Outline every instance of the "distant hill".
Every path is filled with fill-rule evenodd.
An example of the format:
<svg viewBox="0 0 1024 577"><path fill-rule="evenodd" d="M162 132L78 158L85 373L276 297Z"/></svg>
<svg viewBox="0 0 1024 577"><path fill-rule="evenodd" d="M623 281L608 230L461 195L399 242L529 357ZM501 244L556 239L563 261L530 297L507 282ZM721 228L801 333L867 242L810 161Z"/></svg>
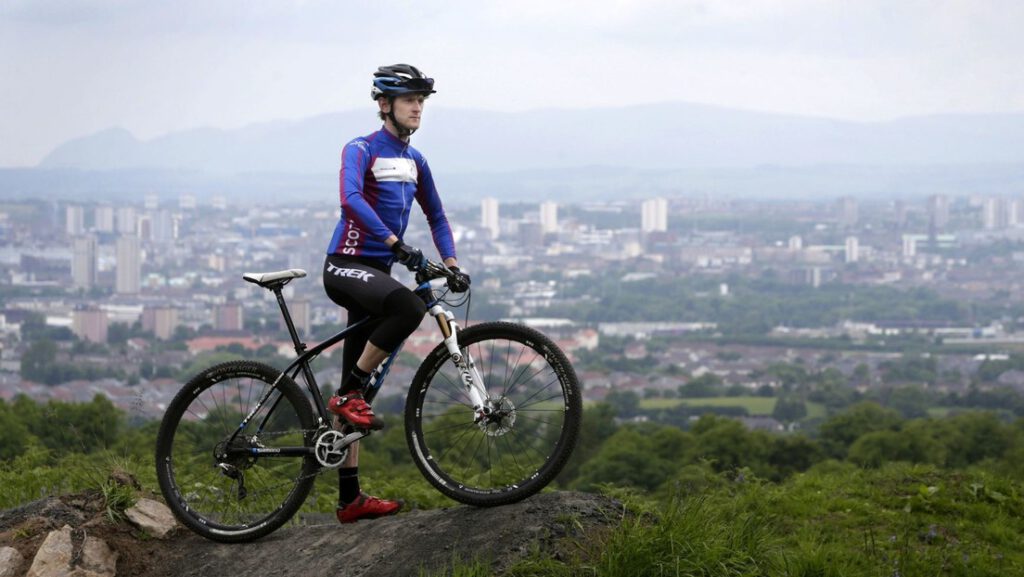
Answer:
<svg viewBox="0 0 1024 577"><path fill-rule="evenodd" d="M414 145L422 148L436 168L455 173L492 172L610 166L664 170L702 168L746 168L763 165L804 166L825 164L890 166L1024 162L1024 115L969 115L914 117L885 122L863 123L745 111L682 103L668 103L630 107L577 110L554 109L509 113L429 107L422 132L414 137ZM174 133L142 142L123 129L112 129L62 144L41 161L41 168L73 168L99 170L150 168L196 170L227 174L249 172L316 173L336 171L341 146L352 137L374 131L379 124L369 109L254 125L235 130L201 129Z"/></svg>
<svg viewBox="0 0 1024 577"><path fill-rule="evenodd" d="M724 194L750 196L922 195L934 192L1004 194L1024 191L1024 114L911 117L884 122L854 122L746 111L683 103L578 110L552 109L507 113L430 106L423 129L412 142L426 153L448 199L472 200L484 194L510 199L554 198L562 201L657 194ZM345 141L379 128L370 108L295 120L257 124L235 130L195 129L143 141L118 127L62 144L45 157L37 169L0 170L0 199L31 194L65 197L72 193L130 198L148 191L171 195L185 191L282 199L282 193L327 194L337 188L338 155Z"/></svg>

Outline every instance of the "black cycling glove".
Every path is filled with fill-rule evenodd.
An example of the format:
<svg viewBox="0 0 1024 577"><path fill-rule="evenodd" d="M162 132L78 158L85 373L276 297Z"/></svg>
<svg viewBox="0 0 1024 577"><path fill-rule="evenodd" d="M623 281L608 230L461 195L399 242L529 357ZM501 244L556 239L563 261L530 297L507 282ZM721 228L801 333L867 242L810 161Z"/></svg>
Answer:
<svg viewBox="0 0 1024 577"><path fill-rule="evenodd" d="M405 266L412 271L418 270L423 263L424 257L420 250L406 244L403 241L399 240L391 246L391 250L399 263Z"/></svg>
<svg viewBox="0 0 1024 577"><path fill-rule="evenodd" d="M448 286L453 292L458 293L466 292L470 287L471 283L471 279L469 275L461 270L456 266L450 266L449 269L454 274L448 281Z"/></svg>

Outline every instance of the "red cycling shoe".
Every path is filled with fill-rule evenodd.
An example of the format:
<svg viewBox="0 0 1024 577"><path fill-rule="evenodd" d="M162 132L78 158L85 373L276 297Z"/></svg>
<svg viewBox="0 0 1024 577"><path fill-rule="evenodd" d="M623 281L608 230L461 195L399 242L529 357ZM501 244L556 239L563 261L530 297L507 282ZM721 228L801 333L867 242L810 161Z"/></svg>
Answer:
<svg viewBox="0 0 1024 577"><path fill-rule="evenodd" d="M384 427L384 422L375 416L370 406L357 391L341 396L334 396L330 398L327 407L329 411L339 416L350 424L358 428L369 429L380 429Z"/></svg>
<svg viewBox="0 0 1024 577"><path fill-rule="evenodd" d="M396 501L382 499L362 493L351 503L338 507L336 513L339 522L343 524L352 523L362 519L372 519L395 514L403 507L404 502L400 500Z"/></svg>

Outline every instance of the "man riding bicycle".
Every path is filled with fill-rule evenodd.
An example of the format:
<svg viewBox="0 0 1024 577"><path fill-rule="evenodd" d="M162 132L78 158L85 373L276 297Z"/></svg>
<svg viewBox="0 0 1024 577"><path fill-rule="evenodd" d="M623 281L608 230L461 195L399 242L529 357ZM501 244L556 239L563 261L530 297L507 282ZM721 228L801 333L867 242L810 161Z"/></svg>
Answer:
<svg viewBox="0 0 1024 577"><path fill-rule="evenodd" d="M456 274L448 287L459 293L469 288L470 277L458 268L453 236L427 162L420 153L409 145L410 136L419 128L425 100L434 92L434 81L412 65L400 64L380 67L374 74L371 96L376 101L383 128L371 134L354 139L343 147L340 174L341 215L329 245L323 273L324 289L331 300L347 309L349 326L370 316L378 321L346 337L343 356L343 377L338 393L329 400L328 409L344 424L363 429L378 429L384 426L362 395L371 372L417 328L426 312L425 302L389 275L395 261L413 270L425 260L421 251L403 242L414 199L425 213L434 243L445 265ZM397 513L403 502L381 499L361 493L358 474L358 442L350 446L348 456L339 470L339 490L338 521L345 523Z"/></svg>

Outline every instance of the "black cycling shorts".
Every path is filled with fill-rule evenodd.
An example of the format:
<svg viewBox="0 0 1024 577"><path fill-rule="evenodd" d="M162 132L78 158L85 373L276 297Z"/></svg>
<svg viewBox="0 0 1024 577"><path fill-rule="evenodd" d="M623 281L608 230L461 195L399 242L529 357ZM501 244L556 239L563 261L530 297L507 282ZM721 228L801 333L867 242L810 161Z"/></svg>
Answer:
<svg viewBox="0 0 1024 577"><path fill-rule="evenodd" d="M354 366L367 341L388 352L392 351L417 328L426 312L426 304L408 288L390 276L390 266L375 259L336 255L327 255L323 272L323 283L328 297L334 302L347 309L349 326L367 317L379 319L378 323L372 323L363 329L358 329L346 337L344 347L343 370L346 375Z"/></svg>

